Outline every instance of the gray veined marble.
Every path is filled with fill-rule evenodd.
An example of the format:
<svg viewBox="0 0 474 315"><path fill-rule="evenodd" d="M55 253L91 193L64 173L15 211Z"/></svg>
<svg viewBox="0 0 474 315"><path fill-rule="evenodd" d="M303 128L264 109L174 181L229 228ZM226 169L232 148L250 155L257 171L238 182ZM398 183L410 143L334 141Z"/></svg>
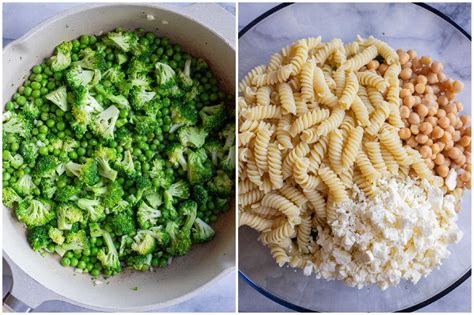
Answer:
<svg viewBox="0 0 474 315"><path fill-rule="evenodd" d="M344 42L353 41L358 34L364 37L372 35L387 42L394 48L413 49L420 55L428 55L444 64L444 71L447 75L463 81L466 89L456 97L464 104L465 113L470 113L471 97L471 43L463 34L437 15L411 3L337 3L331 4L323 3L307 4L299 3L285 8L266 18L239 39L239 79L243 78L248 71L257 65L266 64L271 54L300 38L321 35L324 41L328 41L335 37L341 38ZM346 287L339 281L318 280L313 277L305 277L301 272L286 267L280 268L274 263L268 250L256 241L257 233L242 227L239 232L239 268L245 273L258 285L290 303L318 311L390 311L399 310L421 302L442 291L467 271L471 265L471 231L470 192L468 192L462 203L463 210L459 216L458 224L465 234L460 243L449 247L451 255L439 270L435 270L415 286L403 281L399 286L382 292L375 285L361 290ZM465 26L470 25L470 4L459 9L449 10L448 15L460 18ZM264 11L264 4L251 4L248 11L243 8L248 4L241 4L239 8L240 20L250 21L257 16L243 13L255 10ZM469 294L466 302L460 310L470 311ZM432 311L452 311L457 308L446 306ZM264 309L261 307L244 307L248 311ZM440 9L445 10L451 9L450 5L445 5ZM245 23L239 23L239 28L243 27ZM242 299L238 304L243 305Z"/></svg>

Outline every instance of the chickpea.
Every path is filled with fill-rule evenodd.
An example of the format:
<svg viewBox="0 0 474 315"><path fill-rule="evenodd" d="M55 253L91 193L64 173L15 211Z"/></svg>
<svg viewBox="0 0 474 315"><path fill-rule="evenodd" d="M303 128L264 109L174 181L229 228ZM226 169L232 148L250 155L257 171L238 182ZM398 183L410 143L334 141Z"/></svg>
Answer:
<svg viewBox="0 0 474 315"><path fill-rule="evenodd" d="M455 130L456 129L461 129L463 126L462 122L458 116L454 125Z"/></svg>
<svg viewBox="0 0 474 315"><path fill-rule="evenodd" d="M415 105L415 97L411 95L408 96L407 96L403 99L403 103L404 105L409 107L410 108Z"/></svg>
<svg viewBox="0 0 474 315"><path fill-rule="evenodd" d="M408 121L412 124L419 124L420 122L420 118L418 114L414 112L412 112L409 114Z"/></svg>
<svg viewBox="0 0 474 315"><path fill-rule="evenodd" d="M439 109L436 115L438 118L441 118L446 116L446 113L444 109Z"/></svg>
<svg viewBox="0 0 474 315"><path fill-rule="evenodd" d="M454 80L453 86L453 90L455 93L459 93L464 89L464 85L462 81L456 80L455 82Z"/></svg>
<svg viewBox="0 0 474 315"><path fill-rule="evenodd" d="M464 147L466 147L470 145L471 141L471 137L467 136L468 135L464 135L460 138L459 143Z"/></svg>
<svg viewBox="0 0 474 315"><path fill-rule="evenodd" d="M449 101L453 101L455 98L455 93L449 90L447 91L446 92L446 97L447 97Z"/></svg>
<svg viewBox="0 0 474 315"><path fill-rule="evenodd" d="M459 142L461 138L461 134L459 130L456 130L454 133L453 137L453 141L457 143L458 142Z"/></svg>
<svg viewBox="0 0 474 315"><path fill-rule="evenodd" d="M368 70L376 70L380 65L378 61L377 60L374 60L370 61L367 65Z"/></svg>
<svg viewBox="0 0 474 315"><path fill-rule="evenodd" d="M468 125L470 122L470 117L467 115L462 115L458 118L460 118L464 126ZM470 134L470 131L469 132Z"/></svg>
<svg viewBox="0 0 474 315"><path fill-rule="evenodd" d="M466 135L471 136L471 128L470 126L466 128L463 130L463 135ZM462 118L461 116L461 120L462 122Z"/></svg>
<svg viewBox="0 0 474 315"><path fill-rule="evenodd" d="M416 78L416 82L425 85L427 84L427 77L423 75L418 75Z"/></svg>
<svg viewBox="0 0 474 315"><path fill-rule="evenodd" d="M437 72L438 80L438 81L442 83L443 82L447 80L447 78L446 74L442 73L444 72L439 72L438 74Z"/></svg>
<svg viewBox="0 0 474 315"><path fill-rule="evenodd" d="M444 144L446 143L441 142L437 142L438 146L439 144L440 152L442 152L443 151L446 145Z"/></svg>
<svg viewBox="0 0 474 315"><path fill-rule="evenodd" d="M431 145L431 150L432 148L433 155L437 155L441 150L438 144L439 143L435 143Z"/></svg>
<svg viewBox="0 0 474 315"><path fill-rule="evenodd" d="M438 109L434 106L429 106L428 109L428 115L429 117L427 118L435 118L436 120L436 117L431 117L434 116L436 114Z"/></svg>
<svg viewBox="0 0 474 315"><path fill-rule="evenodd" d="M404 80L409 80L412 74L412 70L410 68L406 68L401 71L399 76Z"/></svg>
<svg viewBox="0 0 474 315"><path fill-rule="evenodd" d="M432 85L433 91L434 94L438 94L440 93L440 89L438 85L434 85L433 87Z"/></svg>
<svg viewBox="0 0 474 315"><path fill-rule="evenodd" d="M417 125L411 125L410 128L411 133L414 135L418 135L419 131L419 126Z"/></svg>
<svg viewBox="0 0 474 315"><path fill-rule="evenodd" d="M417 141L416 141L414 136L412 136L408 139L407 143L410 147L415 148L418 146L418 145Z"/></svg>
<svg viewBox="0 0 474 315"><path fill-rule="evenodd" d="M454 147L453 147L448 150L448 155L451 159L456 160L462 155L462 153L458 148Z"/></svg>
<svg viewBox="0 0 474 315"><path fill-rule="evenodd" d="M432 58L428 56L422 56L420 60L422 64L426 65L430 65L432 61Z"/></svg>
<svg viewBox="0 0 474 315"><path fill-rule="evenodd" d="M471 172L472 168L471 164L466 164L465 170L469 172Z"/></svg>
<svg viewBox="0 0 474 315"><path fill-rule="evenodd" d="M444 134L444 130L438 126L436 126L433 128L432 135L434 139L438 139L442 137Z"/></svg>
<svg viewBox="0 0 474 315"><path fill-rule="evenodd" d="M438 175L444 178L447 177L447 176L449 172L449 168L447 166L443 165L440 165L436 167L436 171Z"/></svg>
<svg viewBox="0 0 474 315"><path fill-rule="evenodd" d="M444 95L440 95L442 96L438 97L438 101L439 105L444 106L446 106L448 103L448 98Z"/></svg>
<svg viewBox="0 0 474 315"><path fill-rule="evenodd" d="M442 117L438 120L438 126L439 126L444 129L447 129L449 127L450 121L448 117L444 116Z"/></svg>
<svg viewBox="0 0 474 315"><path fill-rule="evenodd" d="M415 51L411 49L407 51L407 55L408 54L410 59L413 59L417 57L417 55L416 51Z"/></svg>
<svg viewBox="0 0 474 315"><path fill-rule="evenodd" d="M446 144L447 144L447 142L452 140L452 135L448 132L444 132L444 133L440 140L441 141Z"/></svg>
<svg viewBox="0 0 474 315"><path fill-rule="evenodd" d="M431 71L436 74L440 73L443 69L443 65L440 62L436 61L431 64Z"/></svg>
<svg viewBox="0 0 474 315"><path fill-rule="evenodd" d="M461 112L463 109L463 104L461 102L457 101L454 102L454 103L456 107L456 111L459 112Z"/></svg>
<svg viewBox="0 0 474 315"><path fill-rule="evenodd" d="M459 176L457 179L457 183L456 187L459 188L464 188L465 184L460 178Z"/></svg>
<svg viewBox="0 0 474 315"><path fill-rule="evenodd" d="M428 141L429 137L423 134L418 134L417 136L416 134L415 140L420 144L424 144Z"/></svg>
<svg viewBox="0 0 474 315"><path fill-rule="evenodd" d="M400 109L400 114L401 118L406 119L409 117L410 113L410 109L406 106L401 106Z"/></svg>
<svg viewBox="0 0 474 315"><path fill-rule="evenodd" d="M455 113L451 112L447 114L447 118L449 119L451 125L454 126L456 122L456 118L457 118Z"/></svg>
<svg viewBox="0 0 474 315"><path fill-rule="evenodd" d="M420 117L424 117L423 118L428 115L428 109L425 105L421 104L420 104L416 106L416 111Z"/></svg>
<svg viewBox="0 0 474 315"><path fill-rule="evenodd" d="M454 145L454 141L452 140L448 140L447 142L446 140L445 147L447 149L449 149L453 147Z"/></svg>
<svg viewBox="0 0 474 315"><path fill-rule="evenodd" d="M435 168L434 167L434 164L432 160L430 159L425 159L425 162L427 166L431 169Z"/></svg>
<svg viewBox="0 0 474 315"><path fill-rule="evenodd" d="M406 96L411 96L412 93L411 93L409 89L404 88L400 90L400 97L403 98L408 97Z"/></svg>
<svg viewBox="0 0 474 315"><path fill-rule="evenodd" d="M434 116L430 116L425 118L425 122L429 123L433 126L435 126L437 123L438 119Z"/></svg>
<svg viewBox="0 0 474 315"><path fill-rule="evenodd" d="M429 85L427 85L426 84L424 93L427 94L433 94L433 88Z"/></svg>
<svg viewBox="0 0 474 315"><path fill-rule="evenodd" d="M430 146L430 148L433 143L433 140L429 138L428 137L428 142L427 140L426 145Z"/></svg>
<svg viewBox="0 0 474 315"><path fill-rule="evenodd" d="M399 52L399 57L401 65L403 65L407 63L409 61L410 57L408 53L402 52L400 54Z"/></svg>
<svg viewBox="0 0 474 315"><path fill-rule="evenodd" d="M457 202L455 206L455 211L456 213L460 213L461 209L461 205L460 202Z"/></svg>
<svg viewBox="0 0 474 315"><path fill-rule="evenodd" d="M427 80L428 84L433 84L438 83L438 76L434 73L429 73L427 76Z"/></svg>
<svg viewBox="0 0 474 315"><path fill-rule="evenodd" d="M455 130L454 126L451 125L445 130L451 134L451 136L454 136Z"/></svg>
<svg viewBox="0 0 474 315"><path fill-rule="evenodd" d="M428 135L432 132L433 128L432 124L426 121L421 124L419 129L423 134Z"/></svg>
<svg viewBox="0 0 474 315"><path fill-rule="evenodd" d="M415 104L417 104L421 103L421 97L418 95L416 95L414 96L415 100Z"/></svg>
<svg viewBox="0 0 474 315"><path fill-rule="evenodd" d="M400 129L399 133L400 139L405 140L409 139L411 137L411 133L410 129L406 128L401 128L403 129Z"/></svg>
<svg viewBox="0 0 474 315"><path fill-rule="evenodd" d="M384 64L381 64L378 68L378 70L382 76L383 76L385 72L388 68L388 65Z"/></svg>
<svg viewBox="0 0 474 315"><path fill-rule="evenodd" d="M421 147L419 151L420 151L421 156L426 159L430 157L431 157L432 153L431 147L427 145L425 145Z"/></svg>
<svg viewBox="0 0 474 315"><path fill-rule="evenodd" d="M469 181L465 183L465 187L468 189L471 189L472 181Z"/></svg>
<svg viewBox="0 0 474 315"><path fill-rule="evenodd" d="M434 160L434 163L437 165L444 165L445 161L445 158L443 154L439 153L437 154L436 155L436 156Z"/></svg>

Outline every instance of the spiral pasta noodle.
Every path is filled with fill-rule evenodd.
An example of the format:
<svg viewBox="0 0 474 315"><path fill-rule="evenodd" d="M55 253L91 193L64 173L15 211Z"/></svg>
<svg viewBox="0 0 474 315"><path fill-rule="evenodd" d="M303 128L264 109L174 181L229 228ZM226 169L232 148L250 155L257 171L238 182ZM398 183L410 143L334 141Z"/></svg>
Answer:
<svg viewBox="0 0 474 315"><path fill-rule="evenodd" d="M279 189L283 187L282 162L282 157L281 152L278 148L277 143L270 143L268 147L268 159L269 175L273 190L274 189Z"/></svg>
<svg viewBox="0 0 474 315"><path fill-rule="evenodd" d="M244 111L243 111L242 115L248 120L259 120L268 119L279 118L281 115L281 109L279 106L271 105L258 105L256 106L248 109Z"/></svg>
<svg viewBox="0 0 474 315"><path fill-rule="evenodd" d="M329 142L329 149L328 151L330 164L333 170L341 170L342 166L341 162L342 156L342 152L343 148L344 140L342 133L339 129L335 129L330 133L328 138Z"/></svg>
<svg viewBox="0 0 474 315"><path fill-rule="evenodd" d="M367 64L376 57L378 52L376 47L374 46L369 46L362 51L346 61L343 66L345 70L356 71Z"/></svg>
<svg viewBox="0 0 474 315"><path fill-rule="evenodd" d="M330 196L333 196L335 204L342 202L348 198L347 192L346 192L343 184L334 172L330 168L323 164L319 168L318 174L323 182L328 186L330 192Z"/></svg>
<svg viewBox="0 0 474 315"><path fill-rule="evenodd" d="M274 193L270 193L265 195L261 201L261 205L274 208L278 210L288 217L288 220L294 224L298 224L301 220L299 217L300 209L292 202L279 194Z"/></svg>
<svg viewBox="0 0 474 315"><path fill-rule="evenodd" d="M283 111L284 114L292 113L290 114L296 114L296 106L295 101L291 87L286 83L280 83L278 86L278 91Z"/></svg>
<svg viewBox="0 0 474 315"><path fill-rule="evenodd" d="M305 62L308 56L308 48L307 43L305 40L301 40L296 42L296 43L293 47L294 51L294 55L292 59L291 60L292 70L291 75L297 75L300 71L301 68Z"/></svg>
<svg viewBox="0 0 474 315"><path fill-rule="evenodd" d="M289 262L289 257L286 252L283 248L275 244L271 244L270 247L271 254L274 259L279 266L282 267L287 263Z"/></svg>
<svg viewBox="0 0 474 315"><path fill-rule="evenodd" d="M301 94L303 98L309 101L315 100L314 99L314 91L313 86L314 74L314 70L315 66L313 61L309 60L304 63L304 64L301 69L300 77L301 87Z"/></svg>
<svg viewBox="0 0 474 315"><path fill-rule="evenodd" d="M294 137L300 133L304 130L309 128L321 122L329 117L329 110L325 109L314 109L299 117L292 123L289 131L291 136Z"/></svg>
<svg viewBox="0 0 474 315"><path fill-rule="evenodd" d="M262 232L271 229L272 224L272 220L265 219L260 217L256 215L245 212L241 212L243 213L239 213L239 226L247 225L248 226L260 232Z"/></svg>
<svg viewBox="0 0 474 315"><path fill-rule="evenodd" d="M358 72L356 73L358 81L363 85L374 87L374 88L383 93L386 89L386 83L383 77L380 76L372 72L368 71L363 71L365 72Z"/></svg>
<svg viewBox="0 0 474 315"><path fill-rule="evenodd" d="M343 171L351 166L354 162L359 152L359 149L361 145L364 132L364 129L360 126L351 129L349 133L346 141L345 141L342 153L342 157L341 161L342 169L339 171Z"/></svg>

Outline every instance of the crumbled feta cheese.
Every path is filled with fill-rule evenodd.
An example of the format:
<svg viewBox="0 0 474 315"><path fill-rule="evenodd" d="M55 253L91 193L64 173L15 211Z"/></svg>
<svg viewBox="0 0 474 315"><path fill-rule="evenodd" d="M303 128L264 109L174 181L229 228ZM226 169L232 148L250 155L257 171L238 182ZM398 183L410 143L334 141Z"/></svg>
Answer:
<svg viewBox="0 0 474 315"><path fill-rule="evenodd" d="M361 288L367 285L376 284L383 289L399 284L401 280L409 280L416 284L422 277L426 277L434 268L439 268L443 259L451 255L446 246L459 242L463 234L456 224L457 216L455 210L456 198L451 194L444 195L439 185L433 185L427 182L408 178L394 178L381 179L378 183L377 195L369 199L355 186L352 198L338 206L336 219L327 227L317 226L318 237L312 247L312 261L316 278L323 278L329 280L342 279L350 286ZM310 273L308 268L304 274Z"/></svg>
<svg viewBox="0 0 474 315"><path fill-rule="evenodd" d="M453 168L449 171L448 175L445 180L445 184L449 191L453 191L456 187L457 181L457 174L455 169Z"/></svg>
<svg viewBox="0 0 474 315"><path fill-rule="evenodd" d="M147 13L146 18L148 21L152 21L156 19L155 18L154 15L150 14L148 14Z"/></svg>

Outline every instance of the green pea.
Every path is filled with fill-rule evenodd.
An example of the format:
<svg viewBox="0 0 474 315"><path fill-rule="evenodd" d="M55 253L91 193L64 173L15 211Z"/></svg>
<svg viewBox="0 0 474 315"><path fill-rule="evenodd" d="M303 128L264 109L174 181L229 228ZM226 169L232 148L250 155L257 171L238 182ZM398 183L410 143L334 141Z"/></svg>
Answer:
<svg viewBox="0 0 474 315"><path fill-rule="evenodd" d="M100 270L98 269L92 269L90 272L91 276L96 277L98 277L100 274Z"/></svg>
<svg viewBox="0 0 474 315"><path fill-rule="evenodd" d="M86 267L86 263L82 261L79 261L77 265L77 268L80 269L84 270Z"/></svg>
<svg viewBox="0 0 474 315"><path fill-rule="evenodd" d="M44 125L43 125L39 127L39 132L43 134L46 134L48 131L48 127Z"/></svg>
<svg viewBox="0 0 474 315"><path fill-rule="evenodd" d="M35 99L39 98L41 95L41 93L39 89L35 90L33 90L31 96Z"/></svg>
<svg viewBox="0 0 474 315"><path fill-rule="evenodd" d="M69 266L71 262L71 260L69 258L65 257L64 256L61 260L61 265L64 266Z"/></svg>
<svg viewBox="0 0 474 315"><path fill-rule="evenodd" d="M51 119L49 119L46 121L46 125L50 128L54 127L55 123L55 121Z"/></svg>
<svg viewBox="0 0 474 315"><path fill-rule="evenodd" d="M84 156L86 152L86 149L82 147L81 147L77 149L77 154L80 156Z"/></svg>
<svg viewBox="0 0 474 315"><path fill-rule="evenodd" d="M78 158L78 154L75 152L73 151L69 153L69 157L74 160Z"/></svg>
<svg viewBox="0 0 474 315"><path fill-rule="evenodd" d="M48 153L48 148L45 146L41 146L38 151L40 155L47 155Z"/></svg>
<svg viewBox="0 0 474 315"><path fill-rule="evenodd" d="M64 130L66 126L64 122L62 121L61 121L57 123L56 126L58 130Z"/></svg>
<svg viewBox="0 0 474 315"><path fill-rule="evenodd" d="M19 96L17 100L16 99L17 104L21 106L25 105L27 101L25 97L22 95L20 96Z"/></svg>
<svg viewBox="0 0 474 315"><path fill-rule="evenodd" d="M32 92L32 88L28 86L24 88L24 96L29 97L31 96Z"/></svg>
<svg viewBox="0 0 474 315"><path fill-rule="evenodd" d="M14 109L14 103L10 101L6 103L5 108L7 111L13 111Z"/></svg>
<svg viewBox="0 0 474 315"><path fill-rule="evenodd" d="M18 151L19 147L19 144L16 142L15 142L11 144L11 150L14 152Z"/></svg>
<svg viewBox="0 0 474 315"><path fill-rule="evenodd" d="M40 90L41 88L41 84L38 82L32 82L31 84L31 88L35 90Z"/></svg>
<svg viewBox="0 0 474 315"><path fill-rule="evenodd" d="M73 258L71 258L70 263L71 266L75 267L77 266L79 262L77 258L75 257Z"/></svg>
<svg viewBox="0 0 474 315"><path fill-rule="evenodd" d="M43 71L43 70L41 65L37 65L35 66L34 66L32 70L34 72L32 73L39 74Z"/></svg>

